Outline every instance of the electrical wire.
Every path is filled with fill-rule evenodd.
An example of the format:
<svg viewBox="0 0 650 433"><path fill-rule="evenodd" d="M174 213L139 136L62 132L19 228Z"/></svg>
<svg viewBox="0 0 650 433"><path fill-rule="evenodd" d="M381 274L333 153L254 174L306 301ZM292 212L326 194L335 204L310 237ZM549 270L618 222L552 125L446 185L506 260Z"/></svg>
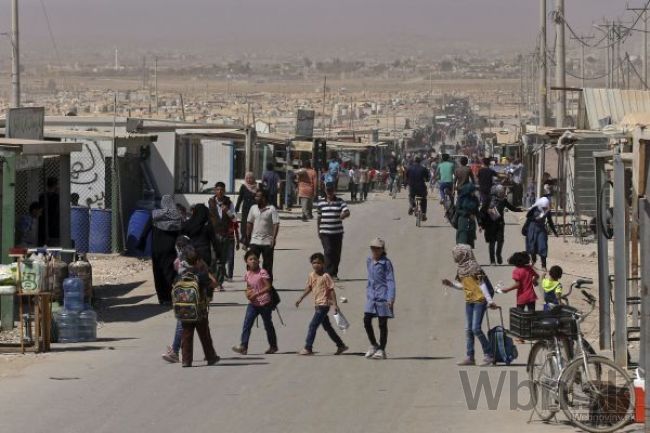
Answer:
<svg viewBox="0 0 650 433"><path fill-rule="evenodd" d="M45 5L44 0L40 0L40 2L46 22L50 38L52 43L56 58L57 62L58 62L63 79L65 88L69 89L66 73L63 67L59 50L54 36L49 17L46 6Z"/></svg>

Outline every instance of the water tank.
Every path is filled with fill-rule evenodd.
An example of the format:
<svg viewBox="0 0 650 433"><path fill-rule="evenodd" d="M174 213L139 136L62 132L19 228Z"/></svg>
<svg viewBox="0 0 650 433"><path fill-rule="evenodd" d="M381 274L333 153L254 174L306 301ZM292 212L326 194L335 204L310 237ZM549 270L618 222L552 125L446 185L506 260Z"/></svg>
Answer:
<svg viewBox="0 0 650 433"><path fill-rule="evenodd" d="M84 309L84 284L81 278L72 277L74 278L66 278L63 283L64 301L64 308L70 311L78 312Z"/></svg>
<svg viewBox="0 0 650 433"><path fill-rule="evenodd" d="M55 320L58 336L58 342L63 343L74 343L79 342L79 313L74 311L63 309L55 316Z"/></svg>
<svg viewBox="0 0 650 433"><path fill-rule="evenodd" d="M82 254L75 262L71 263L68 267L69 276L78 278L83 281L83 290L85 302L89 304L92 303L93 297L92 266Z"/></svg>
<svg viewBox="0 0 650 433"><path fill-rule="evenodd" d="M95 253L106 254L111 253L112 249L111 238L111 210L103 209L90 209L90 224L89 247L89 253Z"/></svg>
<svg viewBox="0 0 650 433"><path fill-rule="evenodd" d="M97 337L97 314L91 309L86 309L79 314L79 324L78 333L79 341L86 342L92 341L96 341Z"/></svg>
<svg viewBox="0 0 650 433"><path fill-rule="evenodd" d="M128 255L138 257L147 257L151 256L151 242L152 238L151 233L147 236L146 245L144 251L138 248L139 242L145 228L151 217L151 210L139 209L134 211L129 221L127 233L126 247Z"/></svg>
<svg viewBox="0 0 650 433"><path fill-rule="evenodd" d="M76 251L80 253L87 253L89 249L90 215L88 207L71 207L71 239L73 240Z"/></svg>

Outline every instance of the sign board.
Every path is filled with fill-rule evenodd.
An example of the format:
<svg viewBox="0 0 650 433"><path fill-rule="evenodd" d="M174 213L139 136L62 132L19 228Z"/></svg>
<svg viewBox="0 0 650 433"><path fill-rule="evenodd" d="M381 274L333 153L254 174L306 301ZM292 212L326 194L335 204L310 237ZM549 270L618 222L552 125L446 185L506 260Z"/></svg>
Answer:
<svg viewBox="0 0 650 433"><path fill-rule="evenodd" d="M6 134L7 138L27 139L38 140L43 140L44 134L44 107L26 107L24 108L11 108L7 114L6 127Z"/></svg>
<svg viewBox="0 0 650 433"><path fill-rule="evenodd" d="M296 133L296 137L299 138L309 139L313 138L313 134L315 114L315 110L307 110L299 109L297 113Z"/></svg>

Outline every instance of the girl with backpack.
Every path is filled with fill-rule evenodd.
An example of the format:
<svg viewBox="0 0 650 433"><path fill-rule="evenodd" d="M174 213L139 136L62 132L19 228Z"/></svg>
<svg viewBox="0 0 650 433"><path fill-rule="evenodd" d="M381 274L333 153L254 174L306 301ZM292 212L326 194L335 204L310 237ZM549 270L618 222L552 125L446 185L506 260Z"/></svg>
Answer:
<svg viewBox="0 0 650 433"><path fill-rule="evenodd" d="M195 329L199 337L208 367L215 364L221 359L217 355L214 348L210 332L208 318L208 309L207 294L210 284L210 279L206 272L202 271L204 264L196 250L191 246L186 246L184 252L185 262L186 266L180 275L179 280L186 278L194 278L199 289L201 302L199 304L198 318L194 321L182 321L182 337L181 341L182 359L182 367L191 367L193 359L193 341Z"/></svg>
<svg viewBox="0 0 650 433"><path fill-rule="evenodd" d="M482 323L487 308L497 308L487 285L482 283L486 277L475 258L471 246L464 244L457 244L452 251L453 258L457 265L457 274L454 283L445 278L441 283L445 286L464 291L466 304L465 308L466 318L466 358L457 365L464 366L476 365L474 344L477 337L481 345L484 355L483 365L491 365L494 361L494 355L487 338L482 329Z"/></svg>
<svg viewBox="0 0 650 433"><path fill-rule="evenodd" d="M247 271L244 278L246 283L246 296L249 301L245 315L241 337L240 344L232 347L233 351L242 355L247 354L251 330L256 318L261 315L267 336L269 347L264 354L275 354L278 350L276 333L272 319L272 313L274 309L272 295L272 288L270 276L266 270L260 267L259 260L259 253L254 249L247 251L244 258L247 266Z"/></svg>
<svg viewBox="0 0 650 433"><path fill-rule="evenodd" d="M492 187L490 196L484 203L481 213L482 227L484 231L485 240L488 244L489 250L490 264L493 266L497 264L503 264L502 252L504 244L505 225L504 214L506 209L515 212L524 212L522 209L511 204L508 200L506 194L506 188L502 185L496 185Z"/></svg>

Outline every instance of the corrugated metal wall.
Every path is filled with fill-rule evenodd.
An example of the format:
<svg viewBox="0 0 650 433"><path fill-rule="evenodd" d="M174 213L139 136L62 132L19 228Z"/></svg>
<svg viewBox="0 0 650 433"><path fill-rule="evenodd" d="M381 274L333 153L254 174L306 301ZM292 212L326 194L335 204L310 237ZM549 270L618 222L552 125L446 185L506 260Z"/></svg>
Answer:
<svg viewBox="0 0 650 433"><path fill-rule="evenodd" d="M573 155L574 198L576 207L575 211L580 215L584 216L595 217L597 210L597 203L595 179L595 162L593 156L594 152L604 151L608 150L608 138L593 138L581 141L574 146Z"/></svg>

